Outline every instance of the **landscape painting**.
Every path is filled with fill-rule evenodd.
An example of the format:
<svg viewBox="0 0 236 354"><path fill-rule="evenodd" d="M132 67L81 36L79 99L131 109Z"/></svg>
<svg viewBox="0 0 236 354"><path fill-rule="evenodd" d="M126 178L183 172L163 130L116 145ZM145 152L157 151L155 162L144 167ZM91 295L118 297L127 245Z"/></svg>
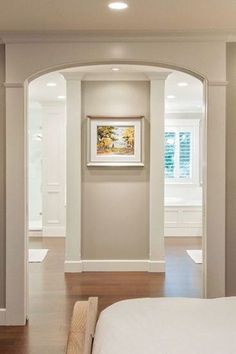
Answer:
<svg viewBox="0 0 236 354"><path fill-rule="evenodd" d="M134 155L135 151L135 126L120 126L110 125L108 126L102 125L97 127L97 155Z"/></svg>
<svg viewBox="0 0 236 354"><path fill-rule="evenodd" d="M143 158L144 156L143 132L144 116L120 117L87 116L87 166L108 166L112 167L117 166L144 166Z"/></svg>

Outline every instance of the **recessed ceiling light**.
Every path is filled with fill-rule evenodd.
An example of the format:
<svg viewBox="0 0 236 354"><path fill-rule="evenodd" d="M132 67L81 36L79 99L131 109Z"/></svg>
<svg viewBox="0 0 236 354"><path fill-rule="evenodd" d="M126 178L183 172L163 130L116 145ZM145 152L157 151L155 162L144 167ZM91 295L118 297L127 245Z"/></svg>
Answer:
<svg viewBox="0 0 236 354"><path fill-rule="evenodd" d="M178 85L179 87L183 87L188 86L188 83L186 82L179 82Z"/></svg>
<svg viewBox="0 0 236 354"><path fill-rule="evenodd" d="M67 99L66 98L66 96L62 95L57 96L57 98L61 100Z"/></svg>
<svg viewBox="0 0 236 354"><path fill-rule="evenodd" d="M173 95L172 95L167 95L168 100L169 99L173 99L177 97Z"/></svg>
<svg viewBox="0 0 236 354"><path fill-rule="evenodd" d="M115 71L120 71L120 68L114 67L110 70Z"/></svg>
<svg viewBox="0 0 236 354"><path fill-rule="evenodd" d="M54 87L58 85L54 82L48 82L47 85L49 87Z"/></svg>
<svg viewBox="0 0 236 354"><path fill-rule="evenodd" d="M127 8L128 8L128 4L124 1L112 1L114 2L110 2L108 5L109 8L113 10L123 10Z"/></svg>

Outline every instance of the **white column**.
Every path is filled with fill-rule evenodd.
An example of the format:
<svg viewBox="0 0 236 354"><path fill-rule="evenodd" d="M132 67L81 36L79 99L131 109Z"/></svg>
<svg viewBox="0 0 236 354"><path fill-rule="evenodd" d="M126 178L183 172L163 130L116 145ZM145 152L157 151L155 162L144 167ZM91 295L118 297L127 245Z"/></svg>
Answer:
<svg viewBox="0 0 236 354"><path fill-rule="evenodd" d="M65 272L82 272L81 251L81 79L82 77L80 73L68 72L70 73L62 73L67 82L67 92L66 115L67 126L66 141L66 240L65 263Z"/></svg>
<svg viewBox="0 0 236 354"><path fill-rule="evenodd" d="M165 262L164 258L165 254L164 245L164 129L165 107L165 80L170 73L148 73L150 80L150 203L150 209L149 213L150 217L149 232L149 248L150 266L149 270L152 272L165 272Z"/></svg>
<svg viewBox="0 0 236 354"><path fill-rule="evenodd" d="M27 256L26 237L27 233L26 226L26 151L25 136L26 128L24 110L24 88L22 83L11 83L5 84L6 88L6 324L11 325L24 325L26 320L27 304L27 283L26 279Z"/></svg>
<svg viewBox="0 0 236 354"><path fill-rule="evenodd" d="M226 153L225 142L226 122L225 111L226 82L211 82L208 87L207 126L207 133L206 137L207 149L204 164L204 185L206 186L204 195L205 203L204 213L205 215L205 223L204 227L205 231L205 243L204 247L205 255L205 284L204 295L211 298L225 296L225 151Z"/></svg>
<svg viewBox="0 0 236 354"><path fill-rule="evenodd" d="M58 237L65 236L65 222L66 218L65 197L65 175L66 171L65 162L66 126L65 102L42 102L42 132L43 136L42 147L43 162L42 175L42 220L43 236L48 237Z"/></svg>

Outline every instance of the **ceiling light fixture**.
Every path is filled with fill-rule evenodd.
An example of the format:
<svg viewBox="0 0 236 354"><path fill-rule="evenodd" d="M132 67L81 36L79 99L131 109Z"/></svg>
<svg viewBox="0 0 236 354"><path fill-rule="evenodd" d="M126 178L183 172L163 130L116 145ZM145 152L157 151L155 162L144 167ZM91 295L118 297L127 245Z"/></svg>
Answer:
<svg viewBox="0 0 236 354"><path fill-rule="evenodd" d="M58 85L54 82L48 82L47 85L49 87L54 87Z"/></svg>
<svg viewBox="0 0 236 354"><path fill-rule="evenodd" d="M179 82L178 85L179 87L183 87L188 86L188 83L186 82Z"/></svg>
<svg viewBox="0 0 236 354"><path fill-rule="evenodd" d="M127 2L123 1L113 1L109 3L108 6L110 9L115 10L123 10L127 8L128 8L128 6Z"/></svg>
<svg viewBox="0 0 236 354"><path fill-rule="evenodd" d="M168 100L169 99L173 99L177 97L173 95L172 95L167 95Z"/></svg>
<svg viewBox="0 0 236 354"><path fill-rule="evenodd" d="M120 71L120 68L115 67L110 70L114 71Z"/></svg>
<svg viewBox="0 0 236 354"><path fill-rule="evenodd" d="M66 98L66 96L62 95L57 96L57 98L61 100L67 99Z"/></svg>

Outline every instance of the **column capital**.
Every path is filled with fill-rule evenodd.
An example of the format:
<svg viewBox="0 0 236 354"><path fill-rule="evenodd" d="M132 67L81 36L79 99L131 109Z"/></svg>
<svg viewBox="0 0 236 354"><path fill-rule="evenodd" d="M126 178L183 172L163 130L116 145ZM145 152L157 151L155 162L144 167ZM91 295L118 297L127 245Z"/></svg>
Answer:
<svg viewBox="0 0 236 354"><path fill-rule="evenodd" d="M146 72L147 77L152 81L153 80L160 80L165 81L167 78L172 72Z"/></svg>
<svg viewBox="0 0 236 354"><path fill-rule="evenodd" d="M60 74L66 79L64 80L71 81L81 81L85 74L84 72L60 72Z"/></svg>
<svg viewBox="0 0 236 354"><path fill-rule="evenodd" d="M209 81L208 84L208 86L226 86L230 83L227 81Z"/></svg>
<svg viewBox="0 0 236 354"><path fill-rule="evenodd" d="M0 85L3 86L6 88L24 88L24 83L18 82L5 82Z"/></svg>

